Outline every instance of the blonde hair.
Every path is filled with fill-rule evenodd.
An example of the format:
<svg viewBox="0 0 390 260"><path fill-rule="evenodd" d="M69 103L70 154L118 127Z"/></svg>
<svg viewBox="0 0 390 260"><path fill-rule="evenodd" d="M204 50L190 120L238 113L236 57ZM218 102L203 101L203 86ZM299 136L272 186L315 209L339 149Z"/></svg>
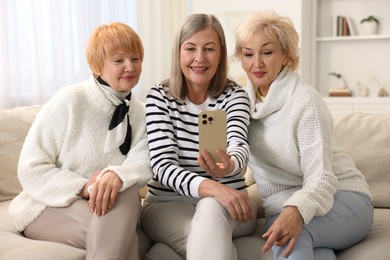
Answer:
<svg viewBox="0 0 390 260"><path fill-rule="evenodd" d="M86 54L87 60L91 70L96 79L102 72L104 63L104 59L109 55L113 54L116 50L120 50L131 53L140 53L141 62L143 60L144 52L142 43L140 38L136 32L132 28L127 25L122 23L117 22L106 25L102 25L96 28L92 33L90 37L87 45Z"/></svg>
<svg viewBox="0 0 390 260"><path fill-rule="evenodd" d="M177 33L173 44L172 53L171 74L170 78L161 82L162 85L169 87L170 94L178 100L183 100L187 94L187 88L184 76L181 70L180 61L180 49L182 44L196 33L205 29L210 28L214 30L218 35L221 52L220 62L216 72L210 83L208 91L208 96L214 98L219 96L225 89L228 83L233 82L227 78L228 72L228 62L226 42L225 35L222 26L219 21L214 15L209 14L193 14L187 17L186 17Z"/></svg>
<svg viewBox="0 0 390 260"><path fill-rule="evenodd" d="M289 18L281 16L272 11L260 11L248 15L236 30L235 38L236 40L235 52L234 56L240 60L242 57L242 48L247 42L259 37L269 39L279 43L282 53L287 54L288 58L288 62L287 63L294 72L299 67L300 59L299 49L298 47L299 37L292 22Z"/></svg>

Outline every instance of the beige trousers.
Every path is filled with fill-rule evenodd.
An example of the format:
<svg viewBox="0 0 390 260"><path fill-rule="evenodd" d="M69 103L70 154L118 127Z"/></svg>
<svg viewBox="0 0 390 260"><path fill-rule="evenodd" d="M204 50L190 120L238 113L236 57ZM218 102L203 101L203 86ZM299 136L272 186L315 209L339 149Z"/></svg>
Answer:
<svg viewBox="0 0 390 260"><path fill-rule="evenodd" d="M82 199L76 201L66 208L55 208L49 207L31 224L25 229L24 233L26 237L33 239L62 243L86 250L86 259L101 260L115 259L116 260L139 260L138 247L138 237L136 233L136 229L139 222L140 204L140 200L137 186L133 186L118 194L117 200L113 208L105 215L99 217L94 213L90 213L87 201Z"/></svg>

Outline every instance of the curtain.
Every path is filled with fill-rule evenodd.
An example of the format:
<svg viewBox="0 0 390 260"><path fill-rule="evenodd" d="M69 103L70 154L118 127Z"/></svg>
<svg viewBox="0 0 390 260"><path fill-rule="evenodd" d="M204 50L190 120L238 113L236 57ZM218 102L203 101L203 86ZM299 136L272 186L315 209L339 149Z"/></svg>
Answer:
<svg viewBox="0 0 390 260"><path fill-rule="evenodd" d="M145 50L145 55L143 63L143 70L140 81L141 86L139 95L145 97L153 85L159 83L170 75L172 46L176 32L182 20L190 13L191 13L189 0L138 0L138 11L139 15L138 20L138 28Z"/></svg>
<svg viewBox="0 0 390 260"><path fill-rule="evenodd" d="M25 105L43 104L61 87L87 79L91 74L85 55L85 50L88 38L93 29L99 25L117 21L126 23L137 31L137 0L4 0L0 0L0 108L8 108Z"/></svg>

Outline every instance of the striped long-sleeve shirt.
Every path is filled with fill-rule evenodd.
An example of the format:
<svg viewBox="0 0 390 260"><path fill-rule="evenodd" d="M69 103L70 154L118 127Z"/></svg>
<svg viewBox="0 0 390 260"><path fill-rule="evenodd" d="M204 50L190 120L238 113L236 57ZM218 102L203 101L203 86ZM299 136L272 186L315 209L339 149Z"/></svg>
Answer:
<svg viewBox="0 0 390 260"><path fill-rule="evenodd" d="M195 105L187 99L183 101L179 101L171 96L165 87L158 85L152 88L146 99L146 114L148 143L154 177L148 184L149 192L155 196L175 196L180 195L197 198L199 185L206 178L211 179L239 190L247 188L242 173L247 165L249 154L249 146L247 140L247 130L250 118L249 107L249 100L246 92L240 87L236 85L229 86L217 99L208 98L202 105ZM197 165L197 158L199 153L198 140L198 112L203 109L209 110L222 109L227 112L227 153L231 154L235 165L234 171L223 178L213 178Z"/></svg>

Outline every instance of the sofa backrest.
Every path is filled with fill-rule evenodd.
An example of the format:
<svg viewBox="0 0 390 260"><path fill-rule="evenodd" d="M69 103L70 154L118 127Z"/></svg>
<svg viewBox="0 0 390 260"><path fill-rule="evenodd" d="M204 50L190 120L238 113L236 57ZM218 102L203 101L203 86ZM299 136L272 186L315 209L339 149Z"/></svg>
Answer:
<svg viewBox="0 0 390 260"><path fill-rule="evenodd" d="M342 150L351 156L357 167L364 175L374 199L374 206L390 208L390 113L360 113L356 112L352 113L343 112L343 113L333 113L334 125L334 137L337 143Z"/></svg>
<svg viewBox="0 0 390 260"><path fill-rule="evenodd" d="M352 158L355 163L357 168L363 173L369 186L374 202L374 206L378 208L390 208L390 113L368 113L346 112L340 113L333 113L334 129L333 135L336 142L339 147ZM264 216L264 209L258 196L251 170L249 168L246 173L246 180L248 187L248 191L251 197L257 202L258 210L258 216Z"/></svg>
<svg viewBox="0 0 390 260"><path fill-rule="evenodd" d="M17 167L19 156L25 137L35 117L41 106L30 106L26 107L22 107L6 110L0 110L0 202L11 199L21 192L21 187L17 177Z"/></svg>
<svg viewBox="0 0 390 260"><path fill-rule="evenodd" d="M357 167L365 176L374 199L374 203L375 207L390 207L390 113L345 113L333 113L334 125L334 138L343 151L350 155ZM17 165L21 148L26 135L35 117L41 106L32 106L28 107L22 107L6 110L0 110L0 202L11 199L21 191L21 187L17 178ZM249 168L246 174L246 179L251 197L257 202L259 216L263 216L264 212L254 184L254 180ZM141 196L144 196L147 191L146 187L140 190Z"/></svg>

